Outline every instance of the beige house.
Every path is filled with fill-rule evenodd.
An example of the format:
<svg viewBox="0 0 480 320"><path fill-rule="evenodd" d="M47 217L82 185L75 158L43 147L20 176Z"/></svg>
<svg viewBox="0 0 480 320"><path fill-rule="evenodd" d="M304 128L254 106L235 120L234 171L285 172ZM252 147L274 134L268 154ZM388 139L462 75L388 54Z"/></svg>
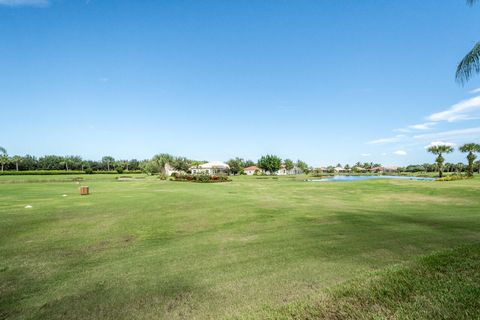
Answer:
<svg viewBox="0 0 480 320"><path fill-rule="evenodd" d="M378 167L374 167L369 170L372 172L377 172L388 173L392 173L397 172L398 168L397 166L382 166Z"/></svg>
<svg viewBox="0 0 480 320"><path fill-rule="evenodd" d="M335 167L334 169L335 173L345 173L351 171L346 169L345 169L341 167Z"/></svg>
<svg viewBox="0 0 480 320"><path fill-rule="evenodd" d="M276 172L276 175L293 175L300 174L303 172L296 166L295 166L291 169L286 169L285 165L282 165L280 169Z"/></svg>

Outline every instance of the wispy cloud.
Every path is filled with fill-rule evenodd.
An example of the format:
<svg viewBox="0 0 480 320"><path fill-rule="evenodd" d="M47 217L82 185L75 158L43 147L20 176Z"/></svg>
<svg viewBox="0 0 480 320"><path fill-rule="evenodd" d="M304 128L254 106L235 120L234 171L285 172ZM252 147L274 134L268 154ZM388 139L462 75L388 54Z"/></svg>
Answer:
<svg viewBox="0 0 480 320"><path fill-rule="evenodd" d="M427 134L417 135L413 136L414 139L419 140L424 140L422 141L428 140L432 141L445 140L459 140L474 139L478 140L480 136L480 127L470 128L464 129L454 130L439 132Z"/></svg>
<svg viewBox="0 0 480 320"><path fill-rule="evenodd" d="M447 110L432 114L426 118L429 121L436 122L445 121L452 122L462 120L467 120L476 118L472 113L480 111L480 95L460 102L454 105L447 109Z"/></svg>
<svg viewBox="0 0 480 320"><path fill-rule="evenodd" d="M18 6L33 6L44 7L49 5L51 1L47 0L0 0L0 6L13 6L11 7Z"/></svg>
<svg viewBox="0 0 480 320"><path fill-rule="evenodd" d="M408 128L412 129L413 130L429 130L433 128L437 123L435 122L428 122L424 123L418 124L408 126Z"/></svg>
<svg viewBox="0 0 480 320"><path fill-rule="evenodd" d="M368 157L372 155L369 153L362 153L361 156L364 157Z"/></svg>
<svg viewBox="0 0 480 320"><path fill-rule="evenodd" d="M368 144L384 144L389 143L402 141L401 140L407 136L402 134L401 134L393 137L383 138L378 139L374 140L368 142Z"/></svg>
<svg viewBox="0 0 480 320"><path fill-rule="evenodd" d="M426 122L424 123L423 123L411 125L405 128L395 129L393 131L405 133L410 133L414 131L426 130L430 130L438 123L436 122Z"/></svg>
<svg viewBox="0 0 480 320"><path fill-rule="evenodd" d="M407 152L403 150L397 150L393 153L396 155L402 156L406 156L407 154Z"/></svg>
<svg viewBox="0 0 480 320"><path fill-rule="evenodd" d="M476 88L478 89L471 90L470 93L473 94L480 93L480 88Z"/></svg>

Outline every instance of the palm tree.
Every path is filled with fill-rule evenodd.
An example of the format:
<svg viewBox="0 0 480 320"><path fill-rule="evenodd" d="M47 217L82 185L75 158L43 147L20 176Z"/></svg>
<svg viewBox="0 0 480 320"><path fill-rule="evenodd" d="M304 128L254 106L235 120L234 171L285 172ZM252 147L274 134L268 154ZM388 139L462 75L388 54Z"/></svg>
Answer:
<svg viewBox="0 0 480 320"><path fill-rule="evenodd" d="M20 156L17 155L12 157L12 161L15 163L16 167L16 171L19 171L19 165L23 160L24 159Z"/></svg>
<svg viewBox="0 0 480 320"><path fill-rule="evenodd" d="M102 162L106 164L107 166L107 171L110 171L110 164L114 162L115 161L113 157L109 156L105 156L102 158Z"/></svg>
<svg viewBox="0 0 480 320"><path fill-rule="evenodd" d="M8 154L6 149L0 146L0 161L1 169L2 173L4 171L4 167L9 161Z"/></svg>
<svg viewBox="0 0 480 320"><path fill-rule="evenodd" d="M477 42L474 46L461 61L457 66L456 75L456 80L463 84L466 82L468 82L473 75L480 73L480 42ZM479 0L467 0L467 4L472 5Z"/></svg>
<svg viewBox="0 0 480 320"><path fill-rule="evenodd" d="M174 157L169 154L157 154L152 158L152 162L157 166L158 170L161 174L165 174L166 172L165 166L168 164L172 163L174 159L172 158Z"/></svg>
<svg viewBox="0 0 480 320"><path fill-rule="evenodd" d="M427 151L433 154L437 155L437 157L435 160L437 164L437 168L439 172L440 179L443 175L443 164L445 159L443 158L442 154L446 153L450 153L454 150L451 146L445 145L435 145L437 146L433 146L429 147Z"/></svg>
<svg viewBox="0 0 480 320"><path fill-rule="evenodd" d="M474 166L474 162L476 158L475 152L476 153L480 152L480 146L479 144L471 143L470 143L462 145L459 149L460 151L464 153L468 153L467 157L468 165L467 170L469 178L473 176Z"/></svg>

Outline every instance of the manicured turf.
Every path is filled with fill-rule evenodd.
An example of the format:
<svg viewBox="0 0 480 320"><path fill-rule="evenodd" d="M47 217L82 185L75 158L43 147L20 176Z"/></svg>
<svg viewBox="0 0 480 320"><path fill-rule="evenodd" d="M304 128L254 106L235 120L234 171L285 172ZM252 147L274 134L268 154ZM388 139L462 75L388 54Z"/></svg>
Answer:
<svg viewBox="0 0 480 320"><path fill-rule="evenodd" d="M0 177L0 318L17 319L118 319L255 317L268 308L281 308L315 295L334 285L394 264L408 262L420 255L480 241L480 179L448 182L430 182L387 180L321 183L305 182L301 178L259 179L252 177L240 177L229 183L209 184L163 181L151 178L119 182L112 176L92 175L79 184L91 186L92 195L82 197L77 193L79 185L68 177Z"/></svg>

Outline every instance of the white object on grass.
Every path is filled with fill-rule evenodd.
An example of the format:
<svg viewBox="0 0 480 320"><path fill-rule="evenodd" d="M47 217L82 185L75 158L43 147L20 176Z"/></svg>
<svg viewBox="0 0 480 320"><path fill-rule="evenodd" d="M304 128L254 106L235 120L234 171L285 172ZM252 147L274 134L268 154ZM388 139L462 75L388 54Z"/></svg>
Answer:
<svg viewBox="0 0 480 320"><path fill-rule="evenodd" d="M26 209L31 208L33 207L30 205L26 205L25 208L28 208Z"/></svg>

